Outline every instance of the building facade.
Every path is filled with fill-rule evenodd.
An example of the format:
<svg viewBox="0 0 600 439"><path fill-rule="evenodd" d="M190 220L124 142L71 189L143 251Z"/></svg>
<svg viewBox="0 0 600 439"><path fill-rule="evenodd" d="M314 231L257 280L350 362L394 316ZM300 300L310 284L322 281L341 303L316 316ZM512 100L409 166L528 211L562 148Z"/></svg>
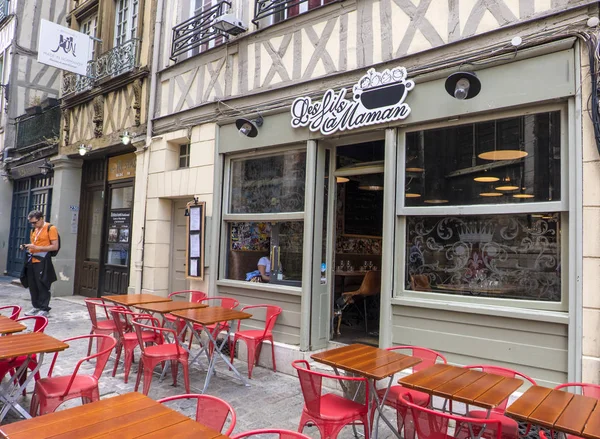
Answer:
<svg viewBox="0 0 600 439"><path fill-rule="evenodd" d="M158 293L197 288L213 295L235 297L241 304L274 303L284 310L275 328L278 355L289 358L343 339L345 332L385 347L394 344L421 345L440 351L454 364L491 363L515 368L546 384L573 381L599 382L600 354L597 337L600 313L594 289L598 275L598 153L593 127L598 123L595 89L598 4L586 1L526 2L407 2L399 0L289 3L258 1L158 4L162 20L158 87L148 171L136 173L136 183L147 196L134 214L134 230L144 230L141 276L131 276L130 290ZM205 268L202 280L189 272L186 204L195 199L206 202ZM249 29L234 37L214 28L215 18L228 11L238 17ZM353 307L340 306L339 299L362 290L352 326L343 320ZM247 282L263 258L269 260L270 282ZM457 73L471 79L466 88L448 78ZM352 276L365 279L352 288Z"/></svg>
<svg viewBox="0 0 600 439"><path fill-rule="evenodd" d="M52 288L55 295L79 294L94 297L104 294L123 294L127 292L133 247L131 231L135 196L134 178L145 148L153 39L154 6L152 0L80 0L70 2L67 20L70 27L90 36L92 58L88 65L88 76L81 76L64 72L62 92L61 139L58 156L54 164L55 182L60 177L60 199L52 201L59 214L57 225L62 232L62 249L55 261L59 278Z"/></svg>
<svg viewBox="0 0 600 439"><path fill-rule="evenodd" d="M26 213L34 209L42 210L49 218L53 215L52 203L54 188L54 175L50 160L58 153L58 140L60 132L60 111L58 98L60 93L60 70L37 62L37 50L40 33L40 22L44 19L65 25L67 0L52 0L39 4L33 0L0 1L0 82L1 86L0 145L2 152L2 183L0 187L1 216L5 219L0 227L0 264L4 272L12 276L18 276L23 265L25 253L18 247L29 240L29 226Z"/></svg>

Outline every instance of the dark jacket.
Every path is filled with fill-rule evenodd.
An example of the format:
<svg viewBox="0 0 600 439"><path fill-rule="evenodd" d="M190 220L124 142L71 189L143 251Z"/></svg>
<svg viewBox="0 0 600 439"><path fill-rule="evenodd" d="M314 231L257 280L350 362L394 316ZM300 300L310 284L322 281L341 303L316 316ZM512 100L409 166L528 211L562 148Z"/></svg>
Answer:
<svg viewBox="0 0 600 439"><path fill-rule="evenodd" d="M31 258L30 253L26 257L26 262L23 266L20 276L21 283L25 288L29 287L27 275L27 270L32 269L37 269L41 270L41 275L40 279L47 288L50 289L51 284L57 280L56 273L50 256L48 255L42 258L38 256L36 257L41 259L41 262L35 264L30 262Z"/></svg>

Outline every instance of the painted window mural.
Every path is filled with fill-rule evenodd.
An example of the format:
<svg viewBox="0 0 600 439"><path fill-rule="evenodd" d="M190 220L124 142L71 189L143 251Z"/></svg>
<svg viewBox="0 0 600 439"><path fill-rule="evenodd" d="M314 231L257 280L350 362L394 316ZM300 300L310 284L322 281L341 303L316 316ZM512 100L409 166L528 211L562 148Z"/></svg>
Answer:
<svg viewBox="0 0 600 439"><path fill-rule="evenodd" d="M407 221L406 272L406 286L411 289L456 294L532 300L560 301L561 280L560 217L558 213L498 215L409 217Z"/></svg>

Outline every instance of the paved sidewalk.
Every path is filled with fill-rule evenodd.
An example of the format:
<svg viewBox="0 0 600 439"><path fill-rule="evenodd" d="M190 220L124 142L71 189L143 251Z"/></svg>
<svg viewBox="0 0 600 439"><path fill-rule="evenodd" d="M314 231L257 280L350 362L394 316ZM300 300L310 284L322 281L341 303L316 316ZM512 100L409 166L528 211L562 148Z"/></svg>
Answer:
<svg viewBox="0 0 600 439"><path fill-rule="evenodd" d="M255 366L250 387L245 387L220 361L217 365L217 375L212 378L207 393L223 399L230 403L237 413L236 433L252 429L273 427L297 430L303 405L303 401L297 377L274 372L269 369ZM82 297L75 296L62 298L53 298L50 304L52 308L46 333L60 339L86 334L90 331L89 317ZM137 374L137 352L136 363L132 367L127 385L123 383L123 363L118 366L116 377L111 376L114 363L114 354L108 362L100 382L101 399L133 391ZM11 284L9 278L0 278L0 306L14 304L22 306L23 313L31 308L28 290ZM71 374L74 363L86 355L87 345L80 342L60 354L54 374L59 375ZM155 373L149 395L154 399L185 393L181 373L176 387L172 387L171 373L168 372L163 382L159 382L159 374ZM205 370L193 364L190 368L191 393L200 393L204 382ZM384 439L392 437L391 432L381 423L379 438ZM305 428L304 433L314 438L321 437L315 427ZM235 364L242 375L247 374L247 364L236 360ZM343 439L354 437L351 427L346 427L339 437ZM33 389L32 382L22 403L25 408L29 408L30 393ZM45 376L52 357L46 356L41 376ZM191 416L192 408L183 404L177 409ZM73 400L63 406L80 405L80 400ZM5 423L17 420L10 414L4 421ZM390 413L390 418L395 420L395 416ZM90 368L89 362L84 368Z"/></svg>

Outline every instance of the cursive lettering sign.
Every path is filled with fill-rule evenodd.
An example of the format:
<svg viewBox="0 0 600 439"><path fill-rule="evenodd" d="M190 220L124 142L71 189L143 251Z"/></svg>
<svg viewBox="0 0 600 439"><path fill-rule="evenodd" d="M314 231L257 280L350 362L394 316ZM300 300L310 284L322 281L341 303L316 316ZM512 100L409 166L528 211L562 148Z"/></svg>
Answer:
<svg viewBox="0 0 600 439"><path fill-rule="evenodd" d="M296 98L291 107L292 128L307 127L313 132L320 131L325 135L329 135L335 132L354 129L365 126L390 122L407 118L411 111L410 106L404 102L409 91L414 88L414 82L407 79L406 69L402 67L398 67L380 72L370 69L353 88L353 94L352 99L346 99L347 89L343 88L336 92L332 90L327 90L320 101L314 101L309 97Z"/></svg>

